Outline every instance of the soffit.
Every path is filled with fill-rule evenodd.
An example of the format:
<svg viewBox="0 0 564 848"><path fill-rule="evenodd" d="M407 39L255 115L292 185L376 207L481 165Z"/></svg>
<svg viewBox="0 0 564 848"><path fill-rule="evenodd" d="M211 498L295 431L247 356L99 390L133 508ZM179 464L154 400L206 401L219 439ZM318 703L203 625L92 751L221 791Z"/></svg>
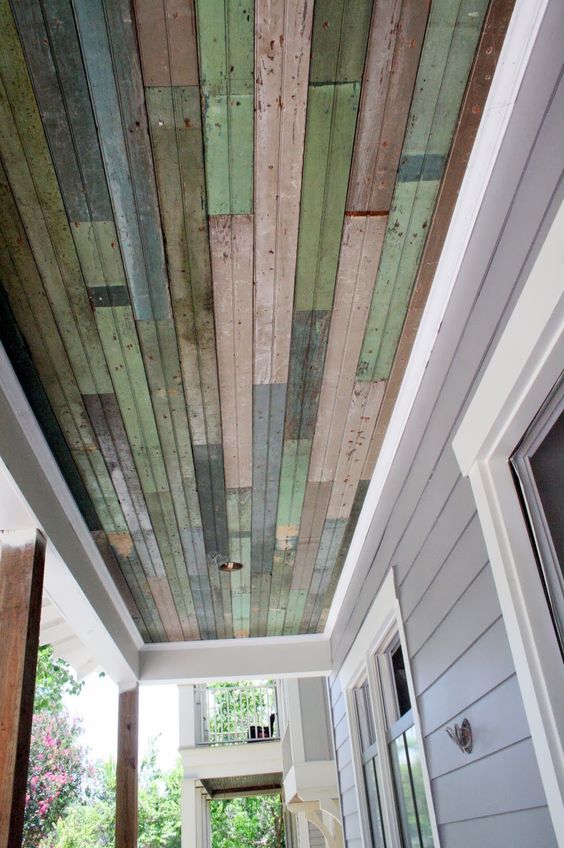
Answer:
<svg viewBox="0 0 564 848"><path fill-rule="evenodd" d="M442 183L488 5L482 0L356 0L229 0L42 0L0 1L0 199L0 279L6 293L0 312L0 336L69 487L145 642L314 633L322 631L378 453L385 417L382 412L398 347L404 356L414 329L408 309L417 291ZM213 554L245 563L243 571L222 576L212 561ZM435 251L448 225L449 213L435 230ZM488 85L481 80L475 103L483 104ZM511 3L499 3L505 27ZM466 161L456 163L460 181Z"/></svg>

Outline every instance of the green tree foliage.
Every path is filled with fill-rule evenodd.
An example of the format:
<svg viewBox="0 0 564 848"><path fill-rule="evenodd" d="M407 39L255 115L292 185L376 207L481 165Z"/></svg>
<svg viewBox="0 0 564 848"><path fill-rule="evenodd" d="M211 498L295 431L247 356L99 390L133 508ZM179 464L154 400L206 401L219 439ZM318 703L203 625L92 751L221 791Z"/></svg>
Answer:
<svg viewBox="0 0 564 848"><path fill-rule="evenodd" d="M49 646L39 650L31 742L24 821L23 848L36 848L53 830L57 821L69 806L83 797L89 772L85 752L80 744L82 729L79 722L71 718L63 707L64 693L78 693L81 687L74 678L67 664L53 657L52 650Z"/></svg>
<svg viewBox="0 0 564 848"><path fill-rule="evenodd" d="M180 794L182 775L181 762L170 772L162 771L157 765L156 748L153 740L141 766L139 780L139 823L138 848L180 848ZM93 795L87 804L74 806L58 823L54 837L44 848L113 848L115 841L115 763L109 762L97 767L98 780Z"/></svg>
<svg viewBox="0 0 564 848"><path fill-rule="evenodd" d="M66 662L54 657L52 647L49 645L39 648L37 667L34 706L34 714L47 711L52 714L59 711L63 708L63 699L65 694L78 695L83 687L83 682L77 682L70 668Z"/></svg>
<svg viewBox="0 0 564 848"><path fill-rule="evenodd" d="M215 801L211 801L211 814L212 848L255 848L260 845L266 848L283 848L284 844L283 812L281 798L277 794L267 796L251 796Z"/></svg>

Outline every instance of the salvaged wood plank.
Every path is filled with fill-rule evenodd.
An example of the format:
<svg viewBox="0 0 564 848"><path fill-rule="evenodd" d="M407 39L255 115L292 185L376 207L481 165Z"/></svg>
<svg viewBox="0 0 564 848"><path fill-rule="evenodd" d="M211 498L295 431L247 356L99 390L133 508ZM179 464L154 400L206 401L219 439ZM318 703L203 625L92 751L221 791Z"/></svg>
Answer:
<svg viewBox="0 0 564 848"><path fill-rule="evenodd" d="M113 199L115 219L136 319L170 318L171 310L157 197L144 102L142 79L130 6L128 2L106 3L102 0L77 0L74 6L84 60L99 134L106 173Z"/></svg>
<svg viewBox="0 0 564 848"><path fill-rule="evenodd" d="M276 532L276 546L278 550L296 547L299 531L303 504L307 482L307 474L312 441L308 439L296 440L285 439L284 443L281 469Z"/></svg>
<svg viewBox="0 0 564 848"><path fill-rule="evenodd" d="M392 207L368 325L356 377L362 380L379 380L388 378L394 353L397 346L439 188L440 180L451 144L459 111L487 5L486 0L480 0L472 16L468 15L466 6L452 0L444 0L432 6L422 52Z"/></svg>
<svg viewBox="0 0 564 848"><path fill-rule="evenodd" d="M359 83L345 83L338 85L310 86L309 90L301 203L294 308L301 311L331 309L333 299L351 158L352 154L360 87Z"/></svg>
<svg viewBox="0 0 564 848"><path fill-rule="evenodd" d="M253 386L253 478L252 529L252 572L271 571L275 543L278 494L282 456L284 425L284 413L286 401L286 386L282 384Z"/></svg>
<svg viewBox="0 0 564 848"><path fill-rule="evenodd" d="M379 451L389 422L435 272L459 191L501 50L514 4L514 0L494 0L489 7L469 78L463 103L429 230L429 234L423 251L403 329L396 351L379 416L371 450L374 455L374 462Z"/></svg>
<svg viewBox="0 0 564 848"><path fill-rule="evenodd" d="M285 0L278 5L266 0L259 0L256 7L255 115L255 300L254 337L254 384L287 382L296 260L302 171L313 4L312 0Z"/></svg>
<svg viewBox="0 0 564 848"><path fill-rule="evenodd" d="M137 844L138 826L138 750L139 697L138 685L119 693L117 754L116 761L116 813L115 842L116 848L134 848Z"/></svg>
<svg viewBox="0 0 564 848"><path fill-rule="evenodd" d="M315 7L313 30L312 60L310 71L310 83L345 82L361 81L365 62L366 49L372 13L373 0L317 0Z"/></svg>
<svg viewBox="0 0 564 848"><path fill-rule="evenodd" d="M0 653L0 845L4 848L21 844L23 829L29 754L30 748L41 610L46 540L39 531L4 531L0 535L0 642L2 646Z"/></svg>
<svg viewBox="0 0 564 848"><path fill-rule="evenodd" d="M347 519L334 519L328 518L325 523L314 566L302 615L302 619L300 623L300 632L309 633L315 632L316 628L314 621L317 609L321 608L322 601L331 578L332 570L340 549L348 521Z"/></svg>
<svg viewBox="0 0 564 848"><path fill-rule="evenodd" d="M385 232L387 218L383 217L346 217L341 248L335 296L314 436L309 474L309 479L315 481L331 481L335 479L335 472L344 430L373 291L374 283Z"/></svg>
<svg viewBox="0 0 564 848"><path fill-rule="evenodd" d="M253 211L253 124L254 5L242 0L196 0L200 78L203 104L208 210L210 215L249 214Z"/></svg>
<svg viewBox="0 0 564 848"><path fill-rule="evenodd" d="M393 193L428 16L430 3L419 0L375 0L373 16L363 81L355 146L346 209L357 211L385 212L389 210Z"/></svg>
<svg viewBox="0 0 564 848"><path fill-rule="evenodd" d="M134 0L134 6L143 76L145 86L198 86L198 71L194 0L166 0L162 3L156 3L151 0Z"/></svg>
<svg viewBox="0 0 564 848"><path fill-rule="evenodd" d="M293 317L293 328L290 367L286 406L285 438L292 440L313 438L323 374L323 370L331 317L330 311L296 311Z"/></svg>
<svg viewBox="0 0 564 848"><path fill-rule="evenodd" d="M171 293L193 444L218 444L221 440L221 428L210 259L207 227L203 148L199 90L196 86L177 88L153 88L146 91L147 104L171 288Z"/></svg>
<svg viewBox="0 0 564 848"><path fill-rule="evenodd" d="M225 482L228 489L246 488L252 485L252 364L253 290L252 261L253 221L251 216L222 216L210 218L210 231L217 345L225 468Z"/></svg>
<svg viewBox="0 0 564 848"><path fill-rule="evenodd" d="M81 384L81 390L90 393L109 390L109 377L94 324L87 293L71 235L57 181L13 20L5 5L0 5L0 25L6 34L5 48L0 53L0 148L5 169L40 272L68 352ZM36 209L41 209L41 215L34 214Z"/></svg>
<svg viewBox="0 0 564 848"><path fill-rule="evenodd" d="M356 491L364 468L382 399L385 387L384 383L367 383L357 382L354 387L346 423L343 439L339 453L334 482L327 514L330 519L348 519L351 512Z"/></svg>
<svg viewBox="0 0 564 848"><path fill-rule="evenodd" d="M41 116L68 216L71 221L111 220L112 210L96 130L72 7L68 0L53 0L48 3L25 1L13 5L13 9L31 76Z"/></svg>
<svg viewBox="0 0 564 848"><path fill-rule="evenodd" d="M291 584L291 590L308 588L320 544L333 484L329 482L314 482L308 481L305 495Z"/></svg>

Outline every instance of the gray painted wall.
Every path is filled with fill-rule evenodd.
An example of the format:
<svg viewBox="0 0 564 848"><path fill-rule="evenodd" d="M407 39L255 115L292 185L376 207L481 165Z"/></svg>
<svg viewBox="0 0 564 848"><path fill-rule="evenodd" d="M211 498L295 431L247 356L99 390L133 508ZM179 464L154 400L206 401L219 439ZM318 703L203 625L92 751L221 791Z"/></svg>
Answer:
<svg viewBox="0 0 564 848"><path fill-rule="evenodd" d="M333 759L333 751L331 725L327 692L327 683L324 677L302 678L298 681L301 717L303 730L305 762L320 761L325 761Z"/></svg>
<svg viewBox="0 0 564 848"><path fill-rule="evenodd" d="M491 352L524 283L564 193L561 180L564 89L558 86L562 50L557 35L562 24L562 4L554 0L546 17L511 120L511 128L503 149L415 404L331 640L337 670L341 665L388 570L394 566L423 734L442 848L502 846L548 848L555 842L505 629L470 486L460 475L450 442ZM331 700L335 744L347 847L356 848L362 844L344 699L337 679L331 680ZM475 731L475 747L471 756L462 755L446 735L444 726L468 716Z"/></svg>

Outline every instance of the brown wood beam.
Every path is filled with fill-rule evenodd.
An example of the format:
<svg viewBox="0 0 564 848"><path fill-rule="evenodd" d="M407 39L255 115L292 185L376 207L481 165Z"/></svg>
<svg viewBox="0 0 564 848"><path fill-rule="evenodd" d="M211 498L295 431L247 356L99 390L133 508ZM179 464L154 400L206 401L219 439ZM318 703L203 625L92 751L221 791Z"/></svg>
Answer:
<svg viewBox="0 0 564 848"><path fill-rule="evenodd" d="M45 538L38 530L30 531L0 531L0 797L0 848L21 848L33 711L45 558Z"/></svg>
<svg viewBox="0 0 564 848"><path fill-rule="evenodd" d="M138 687L119 693L118 738L116 778L116 815L115 848L136 848L138 835L138 711L139 699Z"/></svg>

